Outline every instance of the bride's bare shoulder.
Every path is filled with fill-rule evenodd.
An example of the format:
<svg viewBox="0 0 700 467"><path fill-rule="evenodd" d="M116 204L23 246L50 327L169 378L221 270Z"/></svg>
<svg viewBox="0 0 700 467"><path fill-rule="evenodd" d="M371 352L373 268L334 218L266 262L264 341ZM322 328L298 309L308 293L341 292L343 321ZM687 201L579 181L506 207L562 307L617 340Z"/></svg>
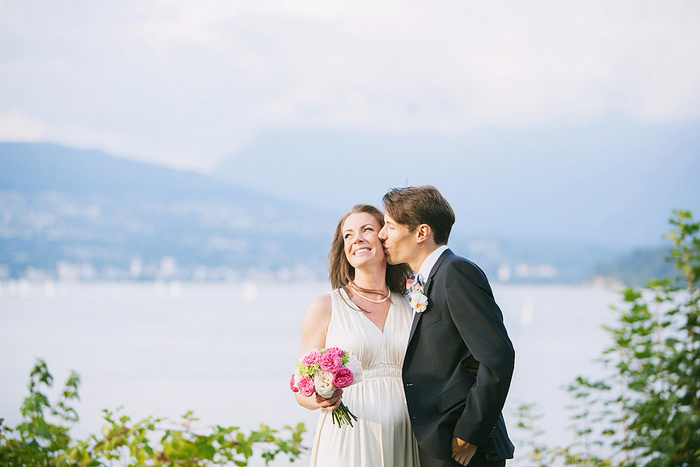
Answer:
<svg viewBox="0 0 700 467"><path fill-rule="evenodd" d="M310 304L302 323L302 355L313 348L323 348L325 345L325 338L329 324L330 326L332 302L330 294L326 294L315 298Z"/></svg>
<svg viewBox="0 0 700 467"><path fill-rule="evenodd" d="M308 308L307 313L307 318L322 319L330 319L332 304L331 293L327 293L314 298L311 302Z"/></svg>

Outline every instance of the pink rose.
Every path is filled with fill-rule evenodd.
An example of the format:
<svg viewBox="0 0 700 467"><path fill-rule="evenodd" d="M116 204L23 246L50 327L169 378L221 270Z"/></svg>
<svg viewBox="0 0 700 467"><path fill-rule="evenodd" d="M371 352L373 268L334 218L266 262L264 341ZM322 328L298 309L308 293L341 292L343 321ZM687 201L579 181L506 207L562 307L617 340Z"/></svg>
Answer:
<svg viewBox="0 0 700 467"><path fill-rule="evenodd" d="M340 368L335 374L333 380L333 385L337 388L341 389L349 386L353 383L354 379L352 371L347 368Z"/></svg>
<svg viewBox="0 0 700 467"><path fill-rule="evenodd" d="M341 356L341 357L345 355L345 352L341 349L337 347L333 347L326 349L326 353L332 353Z"/></svg>
<svg viewBox="0 0 700 467"><path fill-rule="evenodd" d="M305 355L302 360L302 365L307 366L312 366L318 363L318 361L321 356L322 355L320 351L316 349L315 349Z"/></svg>
<svg viewBox="0 0 700 467"><path fill-rule="evenodd" d="M335 373L337 371L342 367L342 360L340 356L334 353L325 353L320 357L319 362L319 366L321 370Z"/></svg>
<svg viewBox="0 0 700 467"><path fill-rule="evenodd" d="M309 378L304 376L299 380L298 387L299 392L304 396L309 397L307 396L312 396L315 392L314 381Z"/></svg>
<svg viewBox="0 0 700 467"><path fill-rule="evenodd" d="M292 375L291 379L290 380L290 389L295 393L299 392L299 388L295 385L295 375Z"/></svg>

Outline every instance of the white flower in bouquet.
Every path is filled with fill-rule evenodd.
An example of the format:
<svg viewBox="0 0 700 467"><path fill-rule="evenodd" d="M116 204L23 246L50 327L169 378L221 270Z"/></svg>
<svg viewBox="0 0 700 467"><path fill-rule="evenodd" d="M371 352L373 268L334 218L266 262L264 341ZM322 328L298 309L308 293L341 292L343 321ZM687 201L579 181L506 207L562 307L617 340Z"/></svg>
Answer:
<svg viewBox="0 0 700 467"><path fill-rule="evenodd" d="M336 389L333 383L333 379L334 375L332 372L319 370L314 377L314 385L317 393L322 397L326 399L331 398Z"/></svg>
<svg viewBox="0 0 700 467"><path fill-rule="evenodd" d="M358 383L362 381L363 373L363 369L361 364L355 355L350 355L349 359L346 366L352 373L354 378L354 383Z"/></svg>

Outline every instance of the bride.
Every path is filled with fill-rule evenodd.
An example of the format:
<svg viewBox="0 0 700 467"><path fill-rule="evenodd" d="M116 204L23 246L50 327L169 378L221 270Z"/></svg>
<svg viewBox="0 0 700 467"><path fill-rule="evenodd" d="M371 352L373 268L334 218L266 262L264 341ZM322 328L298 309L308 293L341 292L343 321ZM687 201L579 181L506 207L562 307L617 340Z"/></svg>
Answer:
<svg viewBox="0 0 700 467"><path fill-rule="evenodd" d="M370 205L357 205L340 219L329 253L331 292L313 300L303 321L301 337L301 355L326 347L338 347L358 357L364 370L362 381L336 393L328 401L317 395L306 397L296 393L298 404L309 409L321 409L309 465L320 467L334 467L419 466L417 443L412 432L403 389L401 371L413 314L405 295L405 281L411 272L406 265L387 265L382 243L377 236L384 223L382 212ZM331 412L338 407L341 398L350 411L358 418L353 427L346 425L339 427L332 423Z"/></svg>

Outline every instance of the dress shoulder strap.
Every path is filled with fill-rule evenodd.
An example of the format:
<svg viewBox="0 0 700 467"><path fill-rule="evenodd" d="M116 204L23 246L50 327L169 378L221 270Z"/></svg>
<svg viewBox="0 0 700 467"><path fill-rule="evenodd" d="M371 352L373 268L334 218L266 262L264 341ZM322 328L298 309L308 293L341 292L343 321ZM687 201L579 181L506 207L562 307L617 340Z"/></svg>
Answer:
<svg viewBox="0 0 700 467"><path fill-rule="evenodd" d="M344 310L349 306L346 302L348 299L347 293L343 289L339 288L335 289L331 292L332 302L332 310L334 313L337 309L339 311Z"/></svg>
<svg viewBox="0 0 700 467"><path fill-rule="evenodd" d="M357 318L355 311L351 309L347 302L349 299L345 291L341 289L335 289L330 292L332 302L331 317L327 335L326 343L335 341L337 336L345 334L353 325Z"/></svg>

